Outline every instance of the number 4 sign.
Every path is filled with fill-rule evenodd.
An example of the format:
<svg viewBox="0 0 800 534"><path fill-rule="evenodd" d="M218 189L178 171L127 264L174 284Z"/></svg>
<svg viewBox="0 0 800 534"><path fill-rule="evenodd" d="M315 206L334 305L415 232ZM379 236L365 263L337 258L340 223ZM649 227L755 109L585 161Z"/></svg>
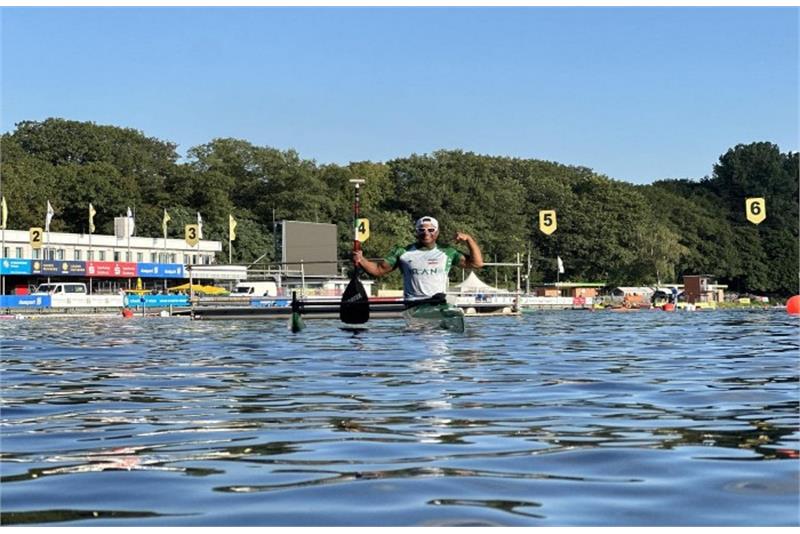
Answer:
<svg viewBox="0 0 800 534"><path fill-rule="evenodd" d="M757 198L746 198L746 217L748 221L754 224L758 224L765 220L766 216L765 200L762 196Z"/></svg>
<svg viewBox="0 0 800 534"><path fill-rule="evenodd" d="M356 239L360 242L365 242L369 238L370 232L369 221L365 218L360 218L356 220Z"/></svg>

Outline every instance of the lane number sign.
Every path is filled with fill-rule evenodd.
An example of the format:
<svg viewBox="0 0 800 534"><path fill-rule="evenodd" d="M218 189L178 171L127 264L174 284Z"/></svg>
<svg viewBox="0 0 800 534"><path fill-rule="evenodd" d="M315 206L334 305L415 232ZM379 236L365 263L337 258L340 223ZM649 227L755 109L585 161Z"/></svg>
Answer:
<svg viewBox="0 0 800 534"><path fill-rule="evenodd" d="M185 227L185 239L186 243L190 246L194 246L198 243L199 239L199 229L197 224L186 224Z"/></svg>
<svg viewBox="0 0 800 534"><path fill-rule="evenodd" d="M539 210L539 227L542 232L547 235L551 235L557 228L556 210Z"/></svg>
<svg viewBox="0 0 800 534"><path fill-rule="evenodd" d="M356 220L356 239L360 242L365 242L369 238L370 234L369 220L365 218L360 218Z"/></svg>
<svg viewBox="0 0 800 534"><path fill-rule="evenodd" d="M29 231L29 241L32 249L42 249L44 230L40 227L31 227Z"/></svg>
<svg viewBox="0 0 800 534"><path fill-rule="evenodd" d="M746 217L748 221L754 224L758 224L765 220L766 214L765 199L761 196L756 198L746 198Z"/></svg>

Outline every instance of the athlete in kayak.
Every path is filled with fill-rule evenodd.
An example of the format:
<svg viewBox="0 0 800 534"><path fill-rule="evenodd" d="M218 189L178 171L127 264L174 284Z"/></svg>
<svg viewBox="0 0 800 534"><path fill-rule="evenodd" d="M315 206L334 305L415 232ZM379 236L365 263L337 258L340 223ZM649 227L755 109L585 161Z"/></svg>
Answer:
<svg viewBox="0 0 800 534"><path fill-rule="evenodd" d="M375 277L383 276L399 267L403 275L405 300L413 300L429 298L437 294L446 292L450 268L454 265L464 268L481 268L483 264L481 251L476 241L468 234L459 232L455 234L454 242L466 244L470 252L466 254L451 246L441 247L437 244L439 233L439 223L434 217L426 216L416 220L416 242L405 247L399 246L394 248L384 259L373 262L364 258L361 251L353 252L354 265L361 267L367 273Z"/></svg>

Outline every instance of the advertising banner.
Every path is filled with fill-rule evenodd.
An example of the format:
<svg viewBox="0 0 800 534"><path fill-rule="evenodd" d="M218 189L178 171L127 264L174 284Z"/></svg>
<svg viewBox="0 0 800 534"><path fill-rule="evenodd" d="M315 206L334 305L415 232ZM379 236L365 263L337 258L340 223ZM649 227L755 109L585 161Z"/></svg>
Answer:
<svg viewBox="0 0 800 534"><path fill-rule="evenodd" d="M132 262L113 262L89 261L87 263L86 276L95 277L106 277L110 278L115 277L132 278L137 276L137 264Z"/></svg>
<svg viewBox="0 0 800 534"><path fill-rule="evenodd" d="M0 274L9 275L24 275L31 274L32 270L32 260L19 259L3 258L0 262Z"/></svg>
<svg viewBox="0 0 800 534"><path fill-rule="evenodd" d="M291 299L251 299L250 304L251 307L262 308L271 308L276 307L278 308L291 307ZM337 302L332 304L338 304Z"/></svg>
<svg viewBox="0 0 800 534"><path fill-rule="evenodd" d="M136 276L144 278L184 278L184 266L181 264L159 263L137 263Z"/></svg>
<svg viewBox="0 0 800 534"><path fill-rule="evenodd" d="M167 307L171 306L180 307L189 307L189 297L185 295L125 295L125 305L129 307L154 307Z"/></svg>
<svg viewBox="0 0 800 534"><path fill-rule="evenodd" d="M47 295L38 295L34 296L30 295L26 295L22 296L18 295L2 295L0 298L0 308L46 308L51 307L51 296Z"/></svg>
<svg viewBox="0 0 800 534"><path fill-rule="evenodd" d="M86 262L80 261L48 260L32 260L31 274L47 275L86 276L87 271L86 266Z"/></svg>

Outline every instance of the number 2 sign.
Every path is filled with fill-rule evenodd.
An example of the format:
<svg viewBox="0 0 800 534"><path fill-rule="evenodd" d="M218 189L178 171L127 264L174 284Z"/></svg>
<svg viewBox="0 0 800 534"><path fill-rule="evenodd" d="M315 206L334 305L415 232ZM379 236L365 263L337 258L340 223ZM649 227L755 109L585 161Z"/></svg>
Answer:
<svg viewBox="0 0 800 534"><path fill-rule="evenodd" d="M29 231L29 241L32 249L38 249L42 248L44 230L40 227L31 227Z"/></svg>

